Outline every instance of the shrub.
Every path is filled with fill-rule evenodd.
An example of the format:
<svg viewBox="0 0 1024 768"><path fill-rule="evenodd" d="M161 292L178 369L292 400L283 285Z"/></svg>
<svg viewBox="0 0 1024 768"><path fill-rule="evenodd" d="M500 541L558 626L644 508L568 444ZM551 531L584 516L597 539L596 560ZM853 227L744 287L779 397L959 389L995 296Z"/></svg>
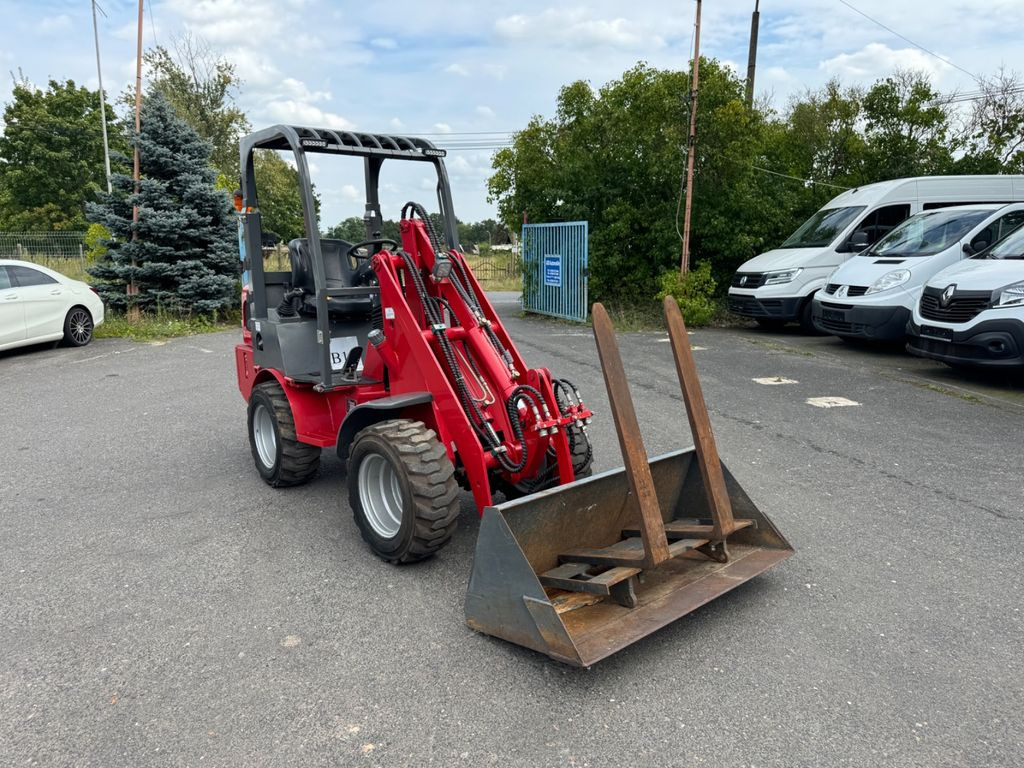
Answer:
<svg viewBox="0 0 1024 768"><path fill-rule="evenodd" d="M716 283L711 273L711 264L707 261L703 261L685 275L674 269L663 273L660 277L661 290L658 294L658 300L663 299L667 296L672 296L678 304L688 326L693 327L706 325L712 318L717 310L714 298Z"/></svg>

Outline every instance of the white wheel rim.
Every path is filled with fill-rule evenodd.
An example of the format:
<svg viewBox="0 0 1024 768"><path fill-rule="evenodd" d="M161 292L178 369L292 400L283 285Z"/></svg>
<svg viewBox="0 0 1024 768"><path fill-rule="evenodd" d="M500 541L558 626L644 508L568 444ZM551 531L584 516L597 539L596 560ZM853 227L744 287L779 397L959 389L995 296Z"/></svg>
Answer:
<svg viewBox="0 0 1024 768"><path fill-rule="evenodd" d="M257 404L253 416L253 439L261 462L267 469L271 469L275 464L277 456L277 443L272 416L267 408L262 404Z"/></svg>
<svg viewBox="0 0 1024 768"><path fill-rule="evenodd" d="M361 505L366 519L373 531L383 538L390 539L397 535L401 526L404 505L399 477L391 463L381 454L369 454L361 462L358 475L358 488Z"/></svg>

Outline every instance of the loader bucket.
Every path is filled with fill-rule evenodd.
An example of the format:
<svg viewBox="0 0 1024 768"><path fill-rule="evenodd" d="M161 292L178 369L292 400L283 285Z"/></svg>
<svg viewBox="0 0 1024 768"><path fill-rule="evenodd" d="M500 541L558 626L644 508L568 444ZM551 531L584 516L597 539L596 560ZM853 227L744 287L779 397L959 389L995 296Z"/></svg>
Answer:
<svg viewBox="0 0 1024 768"><path fill-rule="evenodd" d="M625 467L484 509L466 601L468 626L577 666L590 666L760 574L793 553L792 547L764 514L760 512L719 459L682 318L674 301L667 299L666 316L687 412L694 436L694 447L647 460L609 318L600 303L593 307L594 330Z"/></svg>

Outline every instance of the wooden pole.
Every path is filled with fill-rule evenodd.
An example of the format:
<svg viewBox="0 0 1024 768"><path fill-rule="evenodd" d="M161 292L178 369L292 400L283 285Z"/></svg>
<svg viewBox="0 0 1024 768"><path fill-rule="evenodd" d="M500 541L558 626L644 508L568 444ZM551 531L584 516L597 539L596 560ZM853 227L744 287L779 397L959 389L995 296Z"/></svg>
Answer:
<svg viewBox="0 0 1024 768"><path fill-rule="evenodd" d="M748 55L748 62L746 86L746 103L748 108L752 108L753 104L755 71L756 65L756 57L759 23L759 0L755 0L755 8L752 15L750 39Z"/></svg>
<svg viewBox="0 0 1024 768"><path fill-rule="evenodd" d="M699 80L699 52L700 30L701 0L696 0L695 32L690 95L690 126L688 140L686 182L686 190L681 265L681 274L687 274L689 267L689 248L692 196L696 133L698 84Z"/></svg>
<svg viewBox="0 0 1024 768"><path fill-rule="evenodd" d="M136 139L133 156L133 168L134 192L137 197L140 192L140 157L138 143L138 137L141 131L141 96L142 74L142 45L144 0L139 0L138 11L137 56L135 107L135 129ZM132 271L127 288L128 295L133 296L138 295L138 287L135 281L134 271L137 265L133 255L132 264ZM132 241L138 240L137 226L139 218L139 210L136 198L132 219L133 224ZM140 311L137 304L133 302L129 307L128 315L130 319L134 321L139 319Z"/></svg>

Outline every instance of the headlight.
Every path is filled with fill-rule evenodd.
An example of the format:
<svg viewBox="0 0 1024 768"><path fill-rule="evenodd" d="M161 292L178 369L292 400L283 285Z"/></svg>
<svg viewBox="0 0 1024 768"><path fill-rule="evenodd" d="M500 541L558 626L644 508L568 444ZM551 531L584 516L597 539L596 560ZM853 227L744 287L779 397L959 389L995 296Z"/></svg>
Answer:
<svg viewBox="0 0 1024 768"><path fill-rule="evenodd" d="M1005 287L998 292L998 297L994 307L1011 307L1024 305L1024 282L1019 282Z"/></svg>
<svg viewBox="0 0 1024 768"><path fill-rule="evenodd" d="M791 282L802 270L802 268L784 270L778 271L766 272L764 285L776 285Z"/></svg>
<svg viewBox="0 0 1024 768"><path fill-rule="evenodd" d="M884 275L869 286L865 294L870 294L887 290L896 287L905 283L910 279L911 274L910 270L903 269L892 271Z"/></svg>

